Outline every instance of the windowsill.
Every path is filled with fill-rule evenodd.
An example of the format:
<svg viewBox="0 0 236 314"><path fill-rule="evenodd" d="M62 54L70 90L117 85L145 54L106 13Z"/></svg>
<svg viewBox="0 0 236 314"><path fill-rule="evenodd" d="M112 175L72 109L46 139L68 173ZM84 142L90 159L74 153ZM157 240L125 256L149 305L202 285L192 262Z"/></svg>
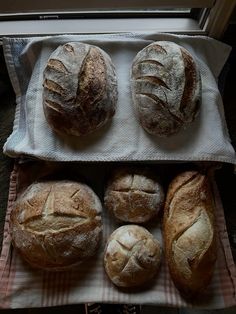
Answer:
<svg viewBox="0 0 236 314"><path fill-rule="evenodd" d="M11 21L4 21L0 22L0 36L15 36L38 35L45 35L67 33L101 33L122 32L145 31L168 32L181 34L198 34L205 35L205 31L201 30L196 20L185 18L131 18L127 19L121 18L119 19L87 19L49 20Z"/></svg>

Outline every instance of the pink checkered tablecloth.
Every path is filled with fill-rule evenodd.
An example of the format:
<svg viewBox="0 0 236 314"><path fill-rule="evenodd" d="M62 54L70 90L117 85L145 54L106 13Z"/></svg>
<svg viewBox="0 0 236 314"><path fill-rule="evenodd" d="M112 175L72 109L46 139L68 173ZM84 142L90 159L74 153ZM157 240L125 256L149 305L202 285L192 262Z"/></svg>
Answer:
<svg viewBox="0 0 236 314"><path fill-rule="evenodd" d="M159 273L152 286L140 291L121 291L111 284L106 275L103 268L103 250L106 239L113 230L118 227L115 223L110 220L105 211L103 215L103 242L97 256L82 264L75 270L66 272L52 273L40 270L31 269L19 256L12 246L9 231L9 221L10 213L18 192L25 186L37 179L37 172L41 175L49 173L49 163L37 162L33 162L28 165L24 164L16 164L11 176L8 205L5 222L3 246L0 258L0 308L17 308L40 307L74 304L90 302L146 304L153 304L163 306L186 307L194 307L210 309L224 308L236 305L236 271L234 262L232 256L225 224L224 213L218 191L214 183L214 193L216 208L216 223L218 238L218 256L214 274L212 281L202 298L196 302L196 304L186 302L180 295L173 284L168 271L164 256ZM159 225L150 230L156 237L161 237L161 230Z"/></svg>

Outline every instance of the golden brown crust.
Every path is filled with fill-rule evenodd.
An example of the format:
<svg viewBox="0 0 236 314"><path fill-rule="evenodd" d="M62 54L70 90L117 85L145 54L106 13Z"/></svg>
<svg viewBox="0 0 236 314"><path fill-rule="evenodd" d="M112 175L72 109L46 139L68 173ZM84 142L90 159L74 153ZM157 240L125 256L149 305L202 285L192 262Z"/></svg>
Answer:
<svg viewBox="0 0 236 314"><path fill-rule="evenodd" d="M164 212L164 221L163 228L165 247L165 253L171 276L176 286L183 295L190 298L199 294L204 290L211 280L212 275L216 258L216 245L214 219L214 215L213 200L210 186L207 176L194 171L190 171L179 174L171 183L168 190Z"/></svg>
<svg viewBox="0 0 236 314"><path fill-rule="evenodd" d="M12 240L14 246L22 256L31 266L51 270L63 270L71 267L81 262L95 253L98 247L101 235L102 224L101 221L101 204L98 198L92 190L84 184L71 181L50 181L46 182L37 182L29 186L16 202L12 211L10 220Z"/></svg>
<svg viewBox="0 0 236 314"><path fill-rule="evenodd" d="M161 259L161 248L159 243L145 228L134 225L126 225L117 229L112 233L107 242L104 254L104 266L107 274L110 279L116 286L123 287L134 287L141 286L154 278L158 271Z"/></svg>
<svg viewBox="0 0 236 314"><path fill-rule="evenodd" d="M147 169L140 169L132 167L116 168L111 176L106 189L104 199L105 207L120 221L136 223L143 223L148 221L156 215L162 207L164 200L164 193L161 185L156 177Z"/></svg>
<svg viewBox="0 0 236 314"><path fill-rule="evenodd" d="M50 126L57 132L61 134L67 134L79 136L88 134L103 126L115 113L117 98L117 85L114 67L108 55L98 47L82 43L72 42L59 47L53 52L48 61L44 71L43 96L43 104L45 116Z"/></svg>

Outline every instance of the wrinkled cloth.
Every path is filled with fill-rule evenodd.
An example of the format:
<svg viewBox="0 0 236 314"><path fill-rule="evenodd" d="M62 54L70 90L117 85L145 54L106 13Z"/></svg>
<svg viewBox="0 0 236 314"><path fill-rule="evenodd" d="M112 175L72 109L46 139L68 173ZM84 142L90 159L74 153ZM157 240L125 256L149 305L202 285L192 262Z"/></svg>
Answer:
<svg viewBox="0 0 236 314"><path fill-rule="evenodd" d="M158 274L150 286L136 291L117 289L108 278L103 268L103 252L108 236L121 225L114 221L107 211L103 208L103 239L98 253L92 258L81 264L74 270L55 273L31 268L21 259L16 250L12 248L9 225L9 219L11 210L18 193L31 183L54 172L61 175L64 171L66 177L71 174L76 178L83 177L101 199L103 194L103 185L101 184L111 169L105 164L95 165L87 164L86 168L83 163L75 165L67 164L63 171L60 164L54 165L52 170L50 163L37 162L25 163L27 164L16 165L11 177L8 206L5 223L3 247L0 258L0 308L16 308L41 307L94 302L102 303L131 304L150 304L162 306L187 307L210 309L224 308L236 305L236 271L227 234L223 209L217 188L213 180L213 186L216 222L216 234L218 251L214 274L211 282L204 294L193 303L188 302L180 296L170 277L164 254ZM160 221L156 220L145 226L162 244L161 225ZM162 177L166 171L173 170L172 166L168 164L152 170L158 172L163 170Z"/></svg>
<svg viewBox="0 0 236 314"><path fill-rule="evenodd" d="M213 39L202 36L191 36L151 33L119 33L117 34L83 35L65 35L46 37L22 38L3 38L3 44L4 54L10 78L15 91L17 104L13 131L4 146L4 152L11 157L28 156L45 160L62 161L165 161L218 161L236 164L236 156L229 137L225 120L222 100L217 84L218 77L230 53L231 47ZM58 136L49 126L43 113L42 96L43 70L50 55L59 45L72 41L79 41L99 46L110 55L116 69L118 82L118 98L117 111L111 122L93 134L80 138L64 136ZM177 134L167 138L160 138L150 135L143 130L136 117L131 99L130 84L130 72L132 61L136 54L147 45L158 40L169 40L185 47L194 57L199 67L202 81L202 102L199 114L193 123Z"/></svg>

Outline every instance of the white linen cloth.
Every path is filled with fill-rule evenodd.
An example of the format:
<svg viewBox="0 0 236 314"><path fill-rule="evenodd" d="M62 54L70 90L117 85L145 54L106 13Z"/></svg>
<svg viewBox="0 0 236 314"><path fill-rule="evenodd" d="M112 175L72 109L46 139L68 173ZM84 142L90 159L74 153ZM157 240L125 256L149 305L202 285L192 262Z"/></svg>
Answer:
<svg viewBox="0 0 236 314"><path fill-rule="evenodd" d="M117 34L83 35L65 35L46 37L22 38L3 38L3 45L5 58L8 70L16 95L17 104L13 131L4 146L4 152L11 157L27 156L56 161L177 161L218 161L236 164L236 155L230 141L224 116L222 101L217 84L218 77L229 55L231 48L223 43L204 36L180 36L168 34L148 33L119 33ZM116 68L119 94L116 114L110 123L95 133L82 138L59 136L51 130L45 119L42 106L43 70L50 55L59 45L72 41L79 41L99 46L109 54ZM175 135L168 138L160 138L150 135L141 128L132 105L130 89L130 70L133 58L143 48L152 42L159 40L169 40L185 47L195 58L199 66L202 80L202 102L199 115L194 122L186 129Z"/></svg>

